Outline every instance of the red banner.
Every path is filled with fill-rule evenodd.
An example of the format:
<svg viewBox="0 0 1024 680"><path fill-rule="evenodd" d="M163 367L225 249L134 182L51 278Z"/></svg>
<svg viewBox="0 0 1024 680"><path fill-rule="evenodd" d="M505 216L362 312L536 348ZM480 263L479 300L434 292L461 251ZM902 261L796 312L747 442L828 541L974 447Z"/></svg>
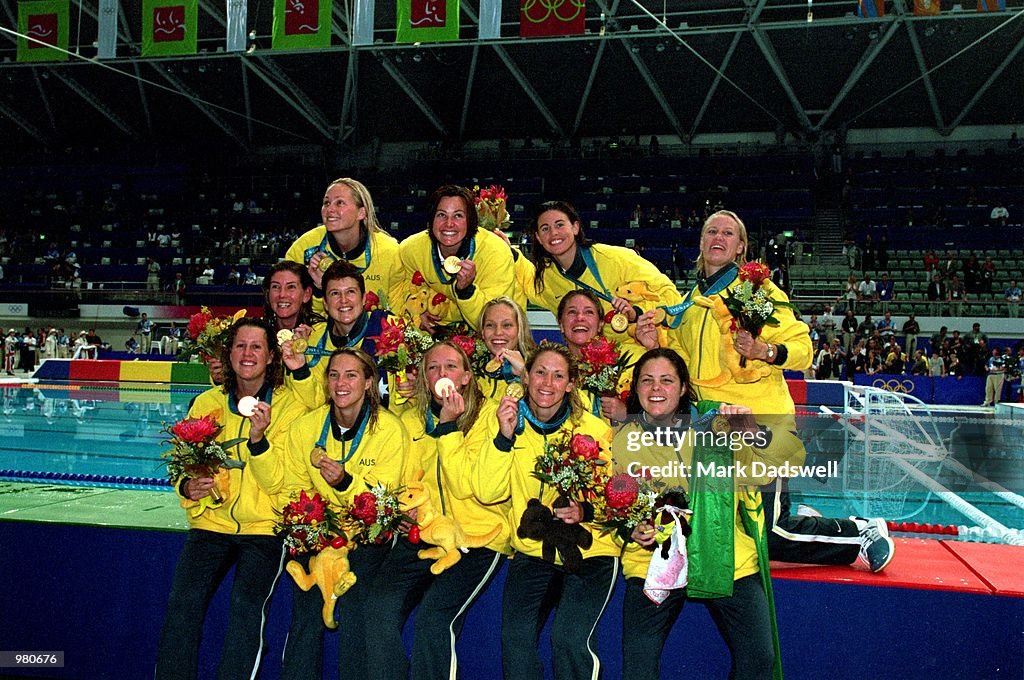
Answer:
<svg viewBox="0 0 1024 680"><path fill-rule="evenodd" d="M153 42L179 42L185 40L185 8L183 4L173 6L162 6L153 8Z"/></svg>
<svg viewBox="0 0 1024 680"><path fill-rule="evenodd" d="M285 35L302 35L315 34L319 32L319 0L288 0L285 12Z"/></svg>
<svg viewBox="0 0 1024 680"><path fill-rule="evenodd" d="M585 26L585 0L520 0L520 37L539 37L583 34Z"/></svg>

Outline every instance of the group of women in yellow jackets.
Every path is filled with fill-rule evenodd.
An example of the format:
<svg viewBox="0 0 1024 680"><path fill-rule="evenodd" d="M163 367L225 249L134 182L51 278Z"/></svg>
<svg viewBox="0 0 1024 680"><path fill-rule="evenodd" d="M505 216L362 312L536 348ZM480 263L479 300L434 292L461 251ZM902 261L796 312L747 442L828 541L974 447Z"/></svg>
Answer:
<svg viewBox="0 0 1024 680"><path fill-rule="evenodd" d="M274 513L303 488L339 505L374 483L395 488L421 475L434 508L457 521L467 535L495 535L484 546L468 549L450 569L435 575L406 537L354 549L349 558L358 582L338 600L341 677L454 678L459 669L455 644L470 606L508 560L502 617L502 663L507 678L542 678L539 634L552 609L552 671L556 678L598 678L602 669L593 634L623 569L627 579L622 650L627 677L658 678L662 647L687 595L683 588L658 607L642 594L655 527L645 522L626 543L593 524L593 506L579 499L557 505L557 490L533 476L535 461L547 443L566 433L592 436L608 469L623 470L632 462L695 454L690 450L629 453L612 442L638 427L679 426L700 409L728 415L794 412L780 369L799 368L811 357L806 327L782 309L782 323L755 338L744 332L723 334L721 314L709 299L735 286L748 239L740 218L724 211L710 216L702 232L697 286L684 298L665 274L629 249L588 242L573 206L559 201L542 203L531 222L533 250L529 257L513 250L501 235L478 228L471 191L446 185L432 194L429 229L398 243L378 227L370 194L360 182L341 178L326 188L321 225L301 236L266 279L267 316L235 323L223 355L224 383L197 397L189 415L215 415L226 436L246 437L236 464L210 478L176 480L191 527L175 577L157 665L157 677L193 677L204 610L228 567L237 566L230 623L220 666L226 675L256 673L263 652L261 627L284 554L273 535ZM714 577L698 589L733 654L732 678L757 678L780 673L757 480L742 480L724 503L692 518L693 531L731 540L702 552ZM456 341L438 341L406 374L383 375L374 364L375 343L389 314L401 315L429 333L455 321L466 324L486 346L490 361L481 369ZM322 677L320 595L295 589L292 622L283 658L285 677ZM548 508L554 521L587 527L593 538L577 571L545 558L542 542L520 532L519 522L533 498ZM612 394L585 390L577 363L586 344L605 336L630 363ZM556 313L566 345L534 344L524 310L526 300ZM780 431L763 448L744 448L737 457L772 459L792 450ZM411 660L402 646L401 627L418 606ZM721 356L731 351L749 359L746 370L732 372ZM410 305L425 287L448 304ZM240 415L237 402L249 395L259 399L252 415ZM207 497L216 485L225 501L211 505ZM327 453L314 462L310 454L315 448Z"/></svg>

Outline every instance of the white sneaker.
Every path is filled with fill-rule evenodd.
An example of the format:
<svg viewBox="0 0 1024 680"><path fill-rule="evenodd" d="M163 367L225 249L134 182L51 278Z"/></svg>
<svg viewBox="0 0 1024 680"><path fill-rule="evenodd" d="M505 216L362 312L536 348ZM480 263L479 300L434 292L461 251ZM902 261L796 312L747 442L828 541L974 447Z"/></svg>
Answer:
<svg viewBox="0 0 1024 680"><path fill-rule="evenodd" d="M884 520L880 518L867 519L854 517L853 520L866 523L860 531L862 543L855 563L875 573L882 571L891 561L894 555L895 547L894 543L889 536L887 526Z"/></svg>
<svg viewBox="0 0 1024 680"><path fill-rule="evenodd" d="M799 504L797 508L796 514L799 516L810 517L823 517L822 513L813 507L808 505L803 504Z"/></svg>

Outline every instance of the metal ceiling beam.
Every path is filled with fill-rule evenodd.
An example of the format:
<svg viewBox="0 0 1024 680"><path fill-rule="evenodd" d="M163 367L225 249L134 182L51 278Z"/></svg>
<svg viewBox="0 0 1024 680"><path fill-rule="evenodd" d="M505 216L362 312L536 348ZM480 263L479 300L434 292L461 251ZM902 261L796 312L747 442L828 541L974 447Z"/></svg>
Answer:
<svg viewBox="0 0 1024 680"><path fill-rule="evenodd" d="M689 136L691 140L695 136L702 121L719 86L723 79L723 75L728 67L742 37L743 32L736 32L733 37L719 68L716 73L702 104L695 118L691 127Z"/></svg>
<svg viewBox="0 0 1024 680"><path fill-rule="evenodd" d="M680 140L684 139L685 133L677 115L669 103L660 87L653 77L645 62L640 56L638 51L634 51L632 40L623 40L623 45L629 57L662 110L674 132Z"/></svg>
<svg viewBox="0 0 1024 680"><path fill-rule="evenodd" d="M152 136L153 129L152 120L148 104L148 98L146 95L139 62L132 62L132 67L134 71L141 105L146 126L147 132Z"/></svg>
<svg viewBox="0 0 1024 680"><path fill-rule="evenodd" d="M788 98L801 124L804 129L811 129L812 125L804 108L797 98L783 67L768 37L764 35L759 26L753 26L750 30L751 36L758 46Z"/></svg>
<svg viewBox="0 0 1024 680"><path fill-rule="evenodd" d="M51 129L56 131L57 127L56 120L46 91L43 87L40 76L40 69L34 66L31 71L38 92Z"/></svg>
<svg viewBox="0 0 1024 680"><path fill-rule="evenodd" d="M253 122L251 106L251 99L248 78L248 73L249 67L246 59L241 59L239 64L243 93L243 102L245 107L247 134L247 138L250 145L254 144L254 137Z"/></svg>
<svg viewBox="0 0 1024 680"><path fill-rule="evenodd" d="M194 91L183 81L174 74L167 71L158 63L152 63L152 69L178 91L189 98L193 104L212 122L245 150L249 152L251 145L240 134L217 113L212 109L204 104L198 94Z"/></svg>
<svg viewBox="0 0 1024 680"><path fill-rule="evenodd" d="M912 22L904 21L911 48L918 66L935 121L935 128L946 135L946 130L937 98L917 35ZM894 6L901 19L907 16L906 6L903 0L894 0Z"/></svg>
<svg viewBox="0 0 1024 680"><path fill-rule="evenodd" d="M565 134L558 122L542 100L539 94L504 48L499 44L489 43L506 67L548 124L551 131L556 133L563 139ZM479 23L478 15L467 5L462 5L461 9L474 22Z"/></svg>
<svg viewBox="0 0 1024 680"><path fill-rule="evenodd" d="M591 67L587 82L584 89L579 102L570 135L571 137L575 137L578 132L593 86L596 81L596 77L606 49L608 44L607 40L598 40L598 46ZM606 18L614 18L617 13L619 5L619 0L614 0L611 6L606 9L603 2L599 1L599 6L605 10Z"/></svg>
<svg viewBox="0 0 1024 680"><path fill-rule="evenodd" d="M66 86L77 94L123 132L135 140L140 139L140 135L129 123L106 106L102 100L89 89L84 87L77 81L69 75L69 69L52 69L50 72L52 76L62 81Z"/></svg>
<svg viewBox="0 0 1024 680"><path fill-rule="evenodd" d="M982 97L1001 75L1009 65L1013 62L1024 47L1024 38L1018 40L1014 46L985 82L972 97L956 117L950 124L949 129L951 131L957 128L960 124Z"/></svg>
<svg viewBox="0 0 1024 680"><path fill-rule="evenodd" d="M478 62L480 46L475 44L472 53L466 83L462 112L460 118L460 122L458 134L458 140L461 141L464 135L469 111L473 85Z"/></svg>
<svg viewBox="0 0 1024 680"><path fill-rule="evenodd" d="M300 93L295 93L292 97L280 87L271 76L263 72L251 59L243 58L242 62L244 66L261 80L283 100L305 119L326 139L332 139L332 134L326 122L316 118L309 113L304 105L299 101ZM249 98L246 96L247 104ZM306 97L302 93L301 97Z"/></svg>
<svg viewBox="0 0 1024 680"><path fill-rule="evenodd" d="M291 93L293 100L283 95L292 106L312 124L322 132L326 131L326 136L331 139L330 125L326 116L323 112L309 97L303 89L299 86L269 57L257 56L256 59L262 67L268 71L273 77ZM281 92L275 87L275 91Z"/></svg>
<svg viewBox="0 0 1024 680"><path fill-rule="evenodd" d="M878 38L867 48L826 111L818 121L816 129L821 130L837 109L864 75L887 44L896 34L899 29L898 22L892 21L887 25Z"/></svg>
<svg viewBox="0 0 1024 680"><path fill-rule="evenodd" d="M358 89L359 51L354 50L350 52L346 67L346 75L341 114L336 136L336 140L340 142L345 140L357 129L358 115Z"/></svg>
<svg viewBox="0 0 1024 680"><path fill-rule="evenodd" d="M21 128L40 143L49 147L51 140L44 133L23 117L17 112L2 102L0 102L0 114Z"/></svg>
<svg viewBox="0 0 1024 680"><path fill-rule="evenodd" d="M435 128L443 135L447 136L449 133L440 117L415 89L412 85L397 68L387 56L379 55L379 62L385 70L396 82Z"/></svg>

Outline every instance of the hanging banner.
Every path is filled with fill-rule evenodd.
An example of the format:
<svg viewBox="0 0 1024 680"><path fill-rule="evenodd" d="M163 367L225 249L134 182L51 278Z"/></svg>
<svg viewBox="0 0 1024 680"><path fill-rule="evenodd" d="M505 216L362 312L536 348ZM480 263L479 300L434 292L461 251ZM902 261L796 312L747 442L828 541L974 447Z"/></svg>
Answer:
<svg viewBox="0 0 1024 680"><path fill-rule="evenodd" d="M877 18L885 16L885 7L884 0L859 0L857 15L863 18Z"/></svg>
<svg viewBox="0 0 1024 680"><path fill-rule="evenodd" d="M69 0L37 0L29 2L18 2L18 27L17 62L43 61L66 61L68 57L67 51L69 44ZM29 40L22 36L28 36L35 40Z"/></svg>
<svg viewBox="0 0 1024 680"><path fill-rule="evenodd" d="M193 54L197 53L197 0L143 0L142 19L142 57Z"/></svg>
<svg viewBox="0 0 1024 680"><path fill-rule="evenodd" d="M397 9L397 29L396 42L401 43L456 41L459 37L459 0L398 0Z"/></svg>
<svg viewBox="0 0 1024 680"><path fill-rule="evenodd" d="M939 0L914 0L913 7L913 13L917 16L934 16L939 14L941 9Z"/></svg>
<svg viewBox="0 0 1024 680"><path fill-rule="evenodd" d="M225 51L230 52L244 52L247 47L247 0L227 0L226 19L226 38Z"/></svg>
<svg viewBox="0 0 1024 680"><path fill-rule="evenodd" d="M583 34L585 26L585 0L520 0L520 37L540 37Z"/></svg>
<svg viewBox="0 0 1024 680"><path fill-rule="evenodd" d="M978 0L977 5L977 11L982 12L1006 11L1006 7L1005 0Z"/></svg>
<svg viewBox="0 0 1024 680"><path fill-rule="evenodd" d="M99 0L97 59L111 59L116 58L117 34L119 16L119 5L118 0Z"/></svg>
<svg viewBox="0 0 1024 680"><path fill-rule="evenodd" d="M370 45L373 44L374 0L356 0L354 8L354 13L352 37L352 44L356 46Z"/></svg>
<svg viewBox="0 0 1024 680"><path fill-rule="evenodd" d="M480 39L495 39L500 38L500 28L502 4L501 0L480 0L479 25L479 35Z"/></svg>
<svg viewBox="0 0 1024 680"><path fill-rule="evenodd" d="M331 15L332 7L331 0L274 0L272 48L276 50L326 48L331 46Z"/></svg>

